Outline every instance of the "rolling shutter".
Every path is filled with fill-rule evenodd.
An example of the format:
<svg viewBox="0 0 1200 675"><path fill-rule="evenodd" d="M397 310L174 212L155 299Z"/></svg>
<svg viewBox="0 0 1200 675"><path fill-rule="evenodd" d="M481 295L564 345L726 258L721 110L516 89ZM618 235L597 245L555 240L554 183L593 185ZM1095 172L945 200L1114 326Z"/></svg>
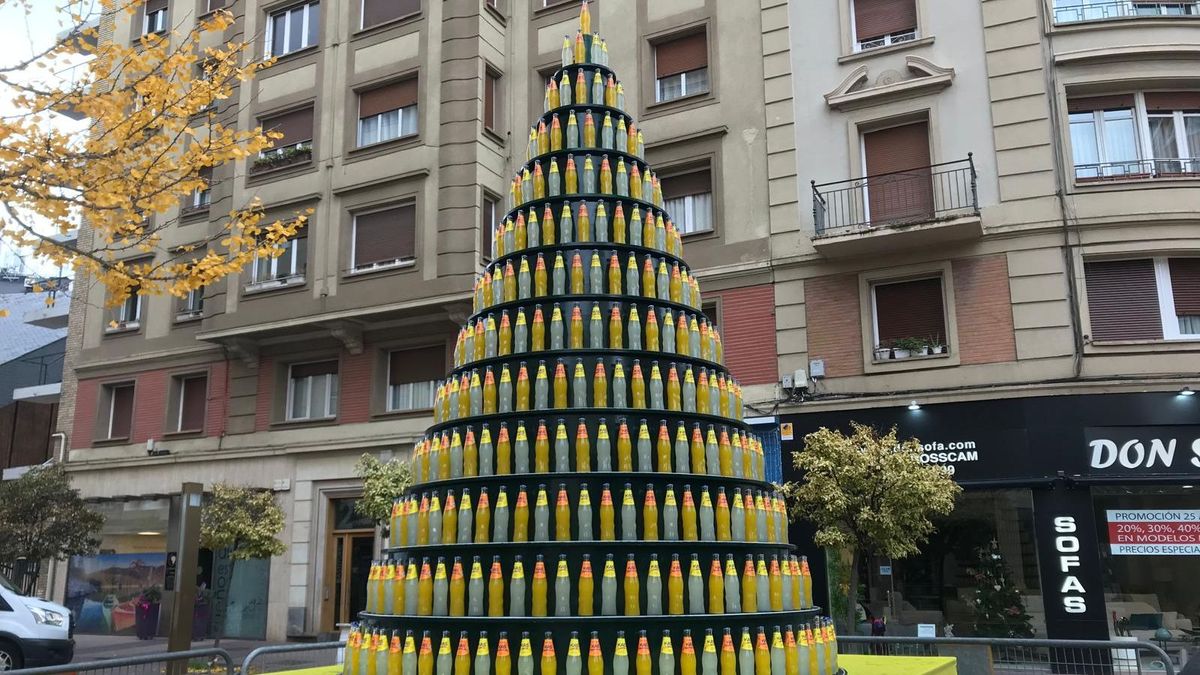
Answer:
<svg viewBox="0 0 1200 675"><path fill-rule="evenodd" d="M892 34L913 31L917 26L915 0L854 0L854 14L856 39L860 42Z"/></svg>
<svg viewBox="0 0 1200 675"><path fill-rule="evenodd" d="M906 338L928 339L935 338L945 343L947 339L941 277L874 285L875 309L879 345L886 346L895 340Z"/></svg>
<svg viewBox="0 0 1200 675"><path fill-rule="evenodd" d="M366 91L359 95L359 119L366 118L382 113L407 107L417 102L417 78L410 78L405 80Z"/></svg>
<svg viewBox="0 0 1200 675"><path fill-rule="evenodd" d="M1085 277L1091 328L1091 339L1096 340L1155 340L1163 338L1154 265L1151 259L1098 261L1085 263Z"/></svg>
<svg viewBox="0 0 1200 675"><path fill-rule="evenodd" d="M1152 113L1170 112L1178 110L1191 112L1200 111L1200 92L1192 91L1188 92L1149 92L1144 95L1147 112Z"/></svg>
<svg viewBox="0 0 1200 675"><path fill-rule="evenodd" d="M112 386L110 393L111 399L111 425L108 438L129 438L131 434L132 419L134 398L134 384Z"/></svg>
<svg viewBox="0 0 1200 675"><path fill-rule="evenodd" d="M870 223L875 224L902 221L918 221L932 217L934 210L929 146L928 123L924 121L863 134L866 176L873 177L867 183Z"/></svg>
<svg viewBox="0 0 1200 675"><path fill-rule="evenodd" d="M334 360L322 362L297 364L291 366L291 370L290 375L291 379L297 379L322 375L336 375L338 371L338 362Z"/></svg>
<svg viewBox="0 0 1200 675"><path fill-rule="evenodd" d="M279 131L285 136L276 142L276 147L284 147L303 142L311 141L313 137L313 108L307 108L289 113L265 119L262 123L263 129L267 131Z"/></svg>
<svg viewBox="0 0 1200 675"><path fill-rule="evenodd" d="M692 195L712 193L711 169L704 170L673 176L669 176L662 179L663 200L669 200Z"/></svg>
<svg viewBox="0 0 1200 675"><path fill-rule="evenodd" d="M398 385L411 383L435 381L443 378L446 370L446 349L444 345L440 346L390 352L389 358L389 385Z"/></svg>
<svg viewBox="0 0 1200 675"><path fill-rule="evenodd" d="M1181 316L1193 316L1200 315L1200 258L1173 258L1168 261L1176 315Z"/></svg>
<svg viewBox="0 0 1200 675"><path fill-rule="evenodd" d="M1111 110L1128 109L1134 107L1134 94L1117 94L1111 95L1068 99L1068 113L1092 112L1099 110Z"/></svg>
<svg viewBox="0 0 1200 675"><path fill-rule="evenodd" d="M363 10L362 27L367 28L419 12L421 8L421 0L363 0Z"/></svg>
<svg viewBox="0 0 1200 675"><path fill-rule="evenodd" d="M204 420L206 408L207 388L207 377L202 376L184 378L181 384L180 420L179 431L198 431L204 429Z"/></svg>
<svg viewBox="0 0 1200 675"><path fill-rule="evenodd" d="M407 204L397 207L355 216L354 266L358 267L378 263L415 258L415 204Z"/></svg>
<svg viewBox="0 0 1200 675"><path fill-rule="evenodd" d="M148 14L168 8L168 0L148 0L145 4L145 12Z"/></svg>
<svg viewBox="0 0 1200 675"><path fill-rule="evenodd" d="M655 47L656 78L662 78L707 67L707 44L706 33L700 32L659 43Z"/></svg>

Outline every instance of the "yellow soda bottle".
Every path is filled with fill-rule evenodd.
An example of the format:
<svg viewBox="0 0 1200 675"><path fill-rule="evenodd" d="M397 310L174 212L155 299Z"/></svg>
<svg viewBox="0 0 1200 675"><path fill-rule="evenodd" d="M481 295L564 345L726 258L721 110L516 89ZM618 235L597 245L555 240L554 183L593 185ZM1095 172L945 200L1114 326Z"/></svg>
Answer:
<svg viewBox="0 0 1200 675"><path fill-rule="evenodd" d="M588 650L587 667L587 675L604 675L605 671L605 666L604 659L600 642L597 631L592 631Z"/></svg>
<svg viewBox="0 0 1200 675"><path fill-rule="evenodd" d="M432 571L428 557L422 559L418 584L418 599L417 612L419 616L428 616L432 615L433 603L433 582Z"/></svg>
<svg viewBox="0 0 1200 675"><path fill-rule="evenodd" d="M433 675L434 657L430 632L427 630L423 632L422 640L418 657L418 675Z"/></svg>
<svg viewBox="0 0 1200 675"><path fill-rule="evenodd" d="M507 637L506 632L501 631L498 637L495 662L495 675L511 675L512 671L512 665L510 649Z"/></svg>
<svg viewBox="0 0 1200 675"><path fill-rule="evenodd" d="M683 541L695 541L699 540L697 511L690 486L684 485L683 500L681 511L681 533Z"/></svg>
<svg viewBox="0 0 1200 675"><path fill-rule="evenodd" d="M609 483L602 484L601 498L599 510L600 526L600 541L611 541L615 540L615 511ZM628 433L625 429L626 438Z"/></svg>
<svg viewBox="0 0 1200 675"><path fill-rule="evenodd" d="M633 553L629 554L627 560L623 589L624 593L624 615L629 616L640 616L640 581ZM642 637L644 641L645 635L643 631Z"/></svg>
<svg viewBox="0 0 1200 675"><path fill-rule="evenodd" d="M453 675L470 675L471 664L469 639L466 631L461 631L455 655Z"/></svg>
<svg viewBox="0 0 1200 675"><path fill-rule="evenodd" d="M547 596L548 584L543 557L540 553L536 558L531 586L532 599L531 610L531 615L537 617L543 617L547 616Z"/></svg>
<svg viewBox="0 0 1200 675"><path fill-rule="evenodd" d="M737 659L730 628L726 627L723 634L721 650L719 659L720 669L720 675L737 675Z"/></svg>
<svg viewBox="0 0 1200 675"><path fill-rule="evenodd" d="M659 538L658 529L658 510L653 485L649 483L646 488L642 515L643 523L643 539L648 540L656 540Z"/></svg>
<svg viewBox="0 0 1200 675"><path fill-rule="evenodd" d="M565 484L560 484L556 502L555 513L555 519L556 541L571 541L571 531L570 522L571 518L569 502Z"/></svg>
<svg viewBox="0 0 1200 675"><path fill-rule="evenodd" d="M590 555L584 553L581 565L577 591L578 596L577 605L577 614L580 616L592 616L594 613L594 580L592 568L590 561Z"/></svg>
<svg viewBox="0 0 1200 675"><path fill-rule="evenodd" d="M757 587L758 581L754 561L752 555L746 555L745 561L742 573L741 588L741 593L742 611L748 613L753 613L758 611L757 600Z"/></svg>
<svg viewBox="0 0 1200 675"><path fill-rule="evenodd" d="M541 675L558 675L557 670L557 660L551 632L545 633L541 659Z"/></svg>
<svg viewBox="0 0 1200 675"><path fill-rule="evenodd" d="M723 571L719 555L713 553L708 584L708 613L713 614L717 614L724 613L725 609L724 588L724 578Z"/></svg>
<svg viewBox="0 0 1200 675"><path fill-rule="evenodd" d="M757 631L754 654L755 675L771 675L770 653L764 628L760 626Z"/></svg>
<svg viewBox="0 0 1200 675"><path fill-rule="evenodd" d="M682 615L684 612L684 585L682 571L678 554L672 554L669 571L668 580L668 614L675 615Z"/></svg>
<svg viewBox="0 0 1200 675"><path fill-rule="evenodd" d="M649 646L646 631L642 630L639 634L637 650L635 657L635 671L636 675L651 675L651 670L652 664Z"/></svg>
<svg viewBox="0 0 1200 675"><path fill-rule="evenodd" d="M522 485L518 489L518 493L516 503L513 510L513 536L512 541L517 542L524 542L528 541L529 507L526 486Z"/></svg>
<svg viewBox="0 0 1200 675"><path fill-rule="evenodd" d="M690 630L685 629L683 633L679 663L680 669L680 675L697 675L697 661L695 649Z"/></svg>
<svg viewBox="0 0 1200 675"><path fill-rule="evenodd" d="M465 581L461 558L460 556L455 556L452 567L451 577L449 585L449 616L466 616Z"/></svg>

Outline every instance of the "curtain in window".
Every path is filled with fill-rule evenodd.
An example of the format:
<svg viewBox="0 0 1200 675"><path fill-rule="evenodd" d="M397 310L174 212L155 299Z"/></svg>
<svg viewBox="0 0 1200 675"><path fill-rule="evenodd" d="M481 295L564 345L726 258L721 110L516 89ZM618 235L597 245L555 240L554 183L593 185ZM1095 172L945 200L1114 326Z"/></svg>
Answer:
<svg viewBox="0 0 1200 675"><path fill-rule="evenodd" d="M1074 166L1078 166L1099 163L1100 159L1094 117L1091 112L1085 113L1075 113L1070 116L1070 134Z"/></svg>
<svg viewBox="0 0 1200 675"><path fill-rule="evenodd" d="M1179 157L1174 116L1153 115L1148 118L1153 153L1153 157L1157 159L1173 159Z"/></svg>
<svg viewBox="0 0 1200 675"><path fill-rule="evenodd" d="M1105 141L1106 161L1113 162L1135 161L1138 159L1136 135L1132 110L1107 110L1103 114Z"/></svg>

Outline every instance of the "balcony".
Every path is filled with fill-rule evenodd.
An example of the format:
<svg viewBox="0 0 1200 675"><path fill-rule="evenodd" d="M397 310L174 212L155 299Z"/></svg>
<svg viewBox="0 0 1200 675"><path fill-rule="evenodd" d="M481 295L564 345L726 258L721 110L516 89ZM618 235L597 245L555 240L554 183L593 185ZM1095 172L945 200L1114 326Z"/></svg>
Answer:
<svg viewBox="0 0 1200 675"><path fill-rule="evenodd" d="M1200 178L1200 157L1192 158L1160 158L1081 164L1076 164L1074 168L1076 185L1082 185L1110 182L1117 182L1187 178L1192 179Z"/></svg>
<svg viewBox="0 0 1200 675"><path fill-rule="evenodd" d="M1200 4L1195 0L1152 1L1116 0L1097 2L1087 0L1074 2L1058 0L1053 11L1054 24L1058 25L1137 18L1172 17L1200 17Z"/></svg>
<svg viewBox="0 0 1200 675"><path fill-rule="evenodd" d="M909 248L977 238L982 235L977 189L977 176L972 155L968 154L966 159L862 178L819 184L812 182L815 232L812 245L827 258L879 252L899 248Z"/></svg>

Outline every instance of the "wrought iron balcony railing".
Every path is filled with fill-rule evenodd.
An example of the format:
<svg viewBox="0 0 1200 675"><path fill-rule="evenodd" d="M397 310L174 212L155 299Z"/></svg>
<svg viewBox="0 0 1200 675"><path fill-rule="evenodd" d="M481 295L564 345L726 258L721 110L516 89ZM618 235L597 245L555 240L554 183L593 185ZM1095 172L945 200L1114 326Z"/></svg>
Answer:
<svg viewBox="0 0 1200 675"><path fill-rule="evenodd" d="M1086 1L1070 6L1056 6L1054 10L1054 23L1059 24L1067 24L1091 21L1099 21L1130 18L1164 16L1200 16L1200 4L1194 0L1137 1L1131 0L1113 0L1100 2ZM1056 5L1067 5L1060 0Z"/></svg>
<svg viewBox="0 0 1200 675"><path fill-rule="evenodd" d="M1076 183L1172 178L1200 178L1200 157L1195 158L1157 158L1098 163L1078 164L1074 166Z"/></svg>
<svg viewBox="0 0 1200 675"><path fill-rule="evenodd" d="M880 226L926 222L953 215L978 214L977 175L972 156L969 152L966 159L907 170L821 184L812 181L814 222L817 236L839 235Z"/></svg>

